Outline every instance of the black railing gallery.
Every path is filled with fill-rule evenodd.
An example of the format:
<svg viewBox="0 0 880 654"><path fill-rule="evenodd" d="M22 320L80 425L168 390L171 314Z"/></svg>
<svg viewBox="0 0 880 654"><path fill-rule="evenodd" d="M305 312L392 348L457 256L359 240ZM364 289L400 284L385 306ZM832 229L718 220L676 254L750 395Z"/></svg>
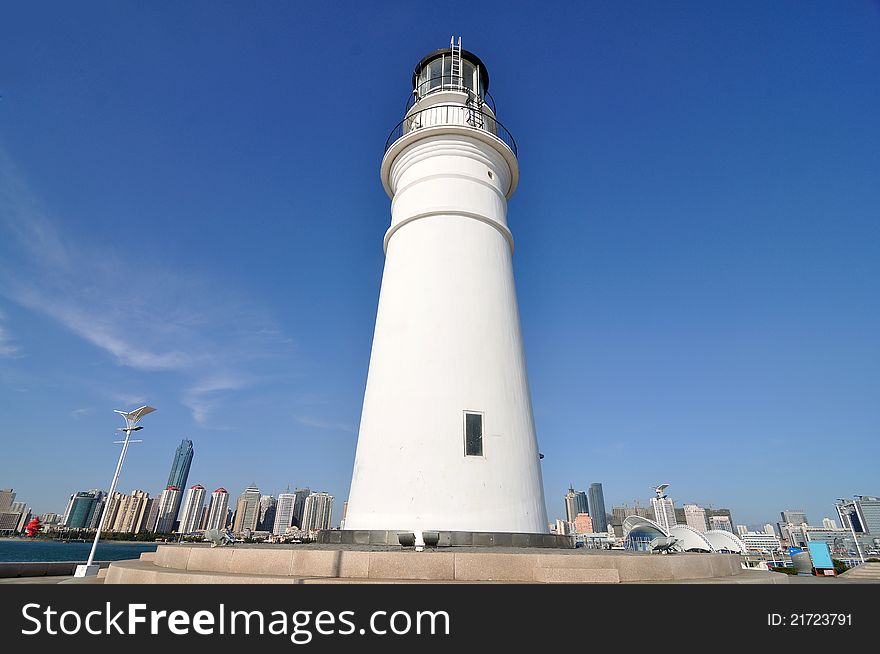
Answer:
<svg viewBox="0 0 880 654"><path fill-rule="evenodd" d="M395 141L412 132L424 128L447 125L456 125L473 128L487 132L504 142L516 156L517 152L516 142L508 130L496 119L494 115L481 110L477 106L458 104L446 104L429 107L409 114L391 131L385 145L385 153Z"/></svg>

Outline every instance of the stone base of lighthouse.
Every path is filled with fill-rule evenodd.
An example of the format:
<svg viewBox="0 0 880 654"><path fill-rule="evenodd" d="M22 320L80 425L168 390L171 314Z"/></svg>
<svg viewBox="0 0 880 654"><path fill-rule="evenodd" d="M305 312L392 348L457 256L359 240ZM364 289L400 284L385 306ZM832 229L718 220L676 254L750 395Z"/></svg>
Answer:
<svg viewBox="0 0 880 654"><path fill-rule="evenodd" d="M546 533L477 532L473 531L438 531L437 547L491 547L539 548L574 549L573 537ZM400 535L410 533L410 530L326 530L318 533L318 542L322 544L394 546L400 546Z"/></svg>
<svg viewBox="0 0 880 654"><path fill-rule="evenodd" d="M606 584L658 582L671 583L788 583L788 575L743 569L740 555L725 554L679 553L672 556L617 550L457 547L427 549L419 553L410 548L370 545L244 545L212 548L207 544L163 545L154 553L144 553L139 560L113 562L108 569L104 584L294 584L425 583L598 583Z"/></svg>

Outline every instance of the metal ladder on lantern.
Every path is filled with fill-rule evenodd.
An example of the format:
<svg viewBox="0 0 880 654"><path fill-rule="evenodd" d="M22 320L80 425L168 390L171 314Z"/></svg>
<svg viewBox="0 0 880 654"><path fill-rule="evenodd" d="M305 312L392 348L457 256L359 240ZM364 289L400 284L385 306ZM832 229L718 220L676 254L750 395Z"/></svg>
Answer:
<svg viewBox="0 0 880 654"><path fill-rule="evenodd" d="M463 74L461 37L458 38L458 44L455 43L454 35L450 40L451 60L450 73L457 90L466 92L468 97L466 102L467 114L466 123L479 129L485 129L483 117L483 102L482 98L464 85Z"/></svg>
<svg viewBox="0 0 880 654"><path fill-rule="evenodd" d="M460 91L463 90L462 59L461 37L459 37L457 47L455 43L455 38L453 35L450 42L451 57L450 76L450 86Z"/></svg>

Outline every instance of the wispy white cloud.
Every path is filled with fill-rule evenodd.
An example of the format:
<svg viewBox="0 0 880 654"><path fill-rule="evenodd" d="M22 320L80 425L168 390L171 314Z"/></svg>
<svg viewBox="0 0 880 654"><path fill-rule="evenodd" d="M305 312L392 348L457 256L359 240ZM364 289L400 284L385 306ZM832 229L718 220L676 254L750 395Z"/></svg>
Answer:
<svg viewBox="0 0 880 654"><path fill-rule="evenodd" d="M14 239L16 260L0 262L0 293L22 306L48 317L109 356L115 364L143 373L170 373L175 381L179 398L200 426L211 426L212 411L232 393L257 386L276 373L292 343L266 311L250 299L200 273L182 274L140 255L133 266L120 252L61 233L60 222L49 217L4 149L0 145L0 231ZM19 350L0 325L0 356L14 356Z"/></svg>
<svg viewBox="0 0 880 654"><path fill-rule="evenodd" d="M77 408L71 411L71 415L74 419L78 419L84 417L92 415L94 412L94 410L90 408Z"/></svg>
<svg viewBox="0 0 880 654"><path fill-rule="evenodd" d="M350 433L355 433L356 431L354 427L348 424L328 421L307 416L295 416L295 420L301 424L312 427L324 430L339 431Z"/></svg>
<svg viewBox="0 0 880 654"><path fill-rule="evenodd" d="M2 323L4 317L2 313L0 313L0 358L16 358L21 356L21 349L14 341L8 331Z"/></svg>

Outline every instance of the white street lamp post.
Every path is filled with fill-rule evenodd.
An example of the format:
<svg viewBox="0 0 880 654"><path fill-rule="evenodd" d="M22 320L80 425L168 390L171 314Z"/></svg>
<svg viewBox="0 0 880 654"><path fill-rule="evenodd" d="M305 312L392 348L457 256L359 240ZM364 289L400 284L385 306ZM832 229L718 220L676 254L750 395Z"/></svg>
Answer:
<svg viewBox="0 0 880 654"><path fill-rule="evenodd" d="M125 432L125 441L116 441L116 443L122 443L123 447L117 465L97 529L86 565L77 565L74 577L87 577L96 576L100 566L93 563L96 548L99 541L102 529L110 507L129 443L142 441L130 441L131 432L140 430L144 427L136 425L142 417L157 410L152 407L144 406L129 412L113 410L124 418L126 426L116 430Z"/></svg>

